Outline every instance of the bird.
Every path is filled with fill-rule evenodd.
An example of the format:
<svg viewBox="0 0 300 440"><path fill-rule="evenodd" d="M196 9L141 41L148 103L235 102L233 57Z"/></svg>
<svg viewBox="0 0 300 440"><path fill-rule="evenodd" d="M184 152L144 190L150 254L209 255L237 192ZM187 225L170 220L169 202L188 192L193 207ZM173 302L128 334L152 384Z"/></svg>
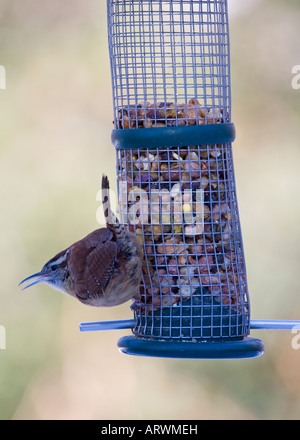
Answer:
<svg viewBox="0 0 300 440"><path fill-rule="evenodd" d="M143 257L142 246L136 236L121 224L111 208L109 192L109 181L107 176L103 174L102 179L102 200L106 227L95 230L82 239L76 242L64 250L58 253L46 263L40 271L24 279L18 286L24 285L23 290L38 283L42 282L75 298L85 305L100 307L113 307L124 303L135 296L142 277L142 263Z"/></svg>

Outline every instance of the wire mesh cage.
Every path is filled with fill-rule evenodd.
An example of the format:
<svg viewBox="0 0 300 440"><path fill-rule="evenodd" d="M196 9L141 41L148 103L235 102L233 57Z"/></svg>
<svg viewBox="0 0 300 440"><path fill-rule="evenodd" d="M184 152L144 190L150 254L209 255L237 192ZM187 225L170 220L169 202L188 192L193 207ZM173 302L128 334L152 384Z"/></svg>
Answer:
<svg viewBox="0 0 300 440"><path fill-rule="evenodd" d="M231 143L235 137L235 130L231 118L228 15L226 0L108 0L108 33L112 80L114 115L113 143L117 151L117 167L120 219L140 240L144 251L143 278L132 306L135 319L134 336L122 338L119 342L120 349L125 352L135 354L182 356L203 356L203 352L212 356L254 356L262 353L262 342L248 338L250 313L243 245L238 211Z"/></svg>
<svg viewBox="0 0 300 440"><path fill-rule="evenodd" d="M143 278L132 304L134 319L80 323L80 331L131 329L134 334L120 339L118 345L121 352L136 355L191 358L235 358L260 356L265 351L262 340L249 337L251 329L287 330L299 331L300 321L284 320L250 320L250 309L244 253L238 209L232 151L236 131L231 119L230 62L227 0L107 0L108 37L113 91L114 123L112 142L117 152L117 172L120 218L123 224L139 238L143 251Z"/></svg>
<svg viewBox="0 0 300 440"><path fill-rule="evenodd" d="M190 125L213 122L217 119L230 119L229 43L226 4L224 0L205 1L185 0L159 1L116 0L108 2L108 26L112 73L115 116L116 128L127 128L159 126L164 123L169 126Z"/></svg>

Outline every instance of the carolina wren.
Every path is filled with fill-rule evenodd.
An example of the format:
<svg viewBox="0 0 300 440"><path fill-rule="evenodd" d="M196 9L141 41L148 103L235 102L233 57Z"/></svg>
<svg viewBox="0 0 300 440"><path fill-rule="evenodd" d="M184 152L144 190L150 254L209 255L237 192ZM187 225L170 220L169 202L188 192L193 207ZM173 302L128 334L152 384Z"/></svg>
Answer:
<svg viewBox="0 0 300 440"><path fill-rule="evenodd" d="M86 236L52 258L45 264L41 271L23 280L20 284L29 282L23 289L27 288L37 283L44 282L57 289L76 298L83 303L87 305L101 307L115 306L124 303L135 295L142 276L142 250L139 242L135 235L125 229L121 224L111 209L109 194L109 182L107 176L102 176L102 199L106 224L106 228L97 229Z"/></svg>

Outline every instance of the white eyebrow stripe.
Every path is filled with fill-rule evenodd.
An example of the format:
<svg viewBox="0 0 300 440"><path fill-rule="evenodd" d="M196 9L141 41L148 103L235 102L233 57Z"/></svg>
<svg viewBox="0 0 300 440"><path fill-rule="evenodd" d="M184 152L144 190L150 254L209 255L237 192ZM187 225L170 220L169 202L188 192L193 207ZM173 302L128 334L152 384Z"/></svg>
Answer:
<svg viewBox="0 0 300 440"><path fill-rule="evenodd" d="M70 251L70 247L61 257L56 260L53 261L49 264L51 268L52 265L59 265L63 262L65 261L67 256Z"/></svg>

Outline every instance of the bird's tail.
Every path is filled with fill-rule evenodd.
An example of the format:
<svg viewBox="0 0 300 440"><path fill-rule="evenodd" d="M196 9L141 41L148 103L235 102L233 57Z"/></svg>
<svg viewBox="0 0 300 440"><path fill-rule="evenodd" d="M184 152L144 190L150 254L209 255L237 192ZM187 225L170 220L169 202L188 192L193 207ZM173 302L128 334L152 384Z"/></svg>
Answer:
<svg viewBox="0 0 300 440"><path fill-rule="evenodd" d="M103 174L102 179L102 199L104 214L105 219L107 228L113 231L120 224L119 221L114 213L111 208L110 195L110 189L109 180L107 176Z"/></svg>
<svg viewBox="0 0 300 440"><path fill-rule="evenodd" d="M102 200L104 212L104 215L106 223L106 227L112 231L116 239L117 240L126 247L126 244L128 240L127 232L114 213L111 208L110 198L109 191L110 191L109 180L107 176L103 174L102 179ZM126 250L128 249L123 249Z"/></svg>

